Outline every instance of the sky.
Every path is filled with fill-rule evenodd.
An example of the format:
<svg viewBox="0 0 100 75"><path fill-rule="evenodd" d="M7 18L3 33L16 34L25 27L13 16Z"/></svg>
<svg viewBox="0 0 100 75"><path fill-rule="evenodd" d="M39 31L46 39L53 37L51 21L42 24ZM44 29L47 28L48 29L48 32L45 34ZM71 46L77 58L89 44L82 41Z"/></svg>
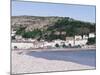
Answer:
<svg viewBox="0 0 100 75"><path fill-rule="evenodd" d="M22 15L31 16L55 16L64 17L68 17L78 20L89 22L95 23L95 17L96 19L95 15L96 11L95 13L95 6L85 5L76 5L64 4L50 3L35 2L23 1L12 1L12 16L24 16Z"/></svg>

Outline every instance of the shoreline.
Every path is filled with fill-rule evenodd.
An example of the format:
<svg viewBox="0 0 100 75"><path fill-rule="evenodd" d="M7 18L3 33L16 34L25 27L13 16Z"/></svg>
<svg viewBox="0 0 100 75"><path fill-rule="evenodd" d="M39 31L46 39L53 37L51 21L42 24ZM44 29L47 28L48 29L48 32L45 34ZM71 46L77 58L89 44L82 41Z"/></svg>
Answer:
<svg viewBox="0 0 100 75"><path fill-rule="evenodd" d="M96 50L96 48L56 48L48 49L44 48L46 49L13 49L10 51L78 51L91 50Z"/></svg>

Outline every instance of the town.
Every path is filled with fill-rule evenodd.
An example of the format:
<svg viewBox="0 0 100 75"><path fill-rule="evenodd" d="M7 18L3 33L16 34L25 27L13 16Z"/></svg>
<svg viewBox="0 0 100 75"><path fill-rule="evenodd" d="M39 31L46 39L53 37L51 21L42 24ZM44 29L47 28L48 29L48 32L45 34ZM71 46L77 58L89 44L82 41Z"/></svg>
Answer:
<svg viewBox="0 0 100 75"><path fill-rule="evenodd" d="M23 37L15 34L16 32L17 31L12 31L11 36L15 36L15 40L12 40L12 49L48 49L63 48L95 48L95 44L93 45L87 45L88 39L91 38L95 38L96 37L95 33L89 33L88 37L87 35L83 35L83 37L80 35L76 35L73 37L68 37L64 38L67 40L55 39L57 40L48 41L42 40L38 41L37 39L33 39L29 38L30 39L22 38Z"/></svg>

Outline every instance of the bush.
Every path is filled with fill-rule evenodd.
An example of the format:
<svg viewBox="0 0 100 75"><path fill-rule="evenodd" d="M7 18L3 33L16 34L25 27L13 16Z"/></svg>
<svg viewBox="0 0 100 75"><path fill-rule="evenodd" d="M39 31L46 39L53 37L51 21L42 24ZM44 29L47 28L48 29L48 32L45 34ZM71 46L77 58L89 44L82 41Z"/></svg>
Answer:
<svg viewBox="0 0 100 75"><path fill-rule="evenodd" d="M61 46L64 48L68 47L64 44Z"/></svg>
<svg viewBox="0 0 100 75"><path fill-rule="evenodd" d="M17 49L17 46L14 46L14 49Z"/></svg>
<svg viewBox="0 0 100 75"><path fill-rule="evenodd" d="M14 40L15 40L15 36L12 36L11 39Z"/></svg>
<svg viewBox="0 0 100 75"><path fill-rule="evenodd" d="M59 44L56 44L55 47L60 47Z"/></svg>
<svg viewBox="0 0 100 75"><path fill-rule="evenodd" d="M90 45L97 43L96 42L96 38L88 38L88 40L87 44Z"/></svg>
<svg viewBox="0 0 100 75"><path fill-rule="evenodd" d="M76 47L81 48L81 46L79 45Z"/></svg>
<svg viewBox="0 0 100 75"><path fill-rule="evenodd" d="M67 46L72 47L72 45L70 44Z"/></svg>
<svg viewBox="0 0 100 75"><path fill-rule="evenodd" d="M36 29L35 30L26 32L25 31L22 35L23 38L32 38L41 37L42 36L42 32L40 30Z"/></svg>
<svg viewBox="0 0 100 75"><path fill-rule="evenodd" d="M22 35L25 31L25 27L21 27L16 30L16 35Z"/></svg>

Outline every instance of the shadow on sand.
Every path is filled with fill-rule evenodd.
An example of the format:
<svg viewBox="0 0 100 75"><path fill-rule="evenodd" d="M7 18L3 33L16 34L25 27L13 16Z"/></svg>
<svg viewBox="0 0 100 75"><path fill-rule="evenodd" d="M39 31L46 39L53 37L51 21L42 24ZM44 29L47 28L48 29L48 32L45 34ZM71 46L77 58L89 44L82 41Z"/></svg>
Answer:
<svg viewBox="0 0 100 75"><path fill-rule="evenodd" d="M91 66L92 67L96 67L96 51L94 50L91 50L87 51L44 51L38 52L32 51L26 54L28 55L39 58L42 58L50 60L55 60L64 61L68 61L78 63L84 65Z"/></svg>

